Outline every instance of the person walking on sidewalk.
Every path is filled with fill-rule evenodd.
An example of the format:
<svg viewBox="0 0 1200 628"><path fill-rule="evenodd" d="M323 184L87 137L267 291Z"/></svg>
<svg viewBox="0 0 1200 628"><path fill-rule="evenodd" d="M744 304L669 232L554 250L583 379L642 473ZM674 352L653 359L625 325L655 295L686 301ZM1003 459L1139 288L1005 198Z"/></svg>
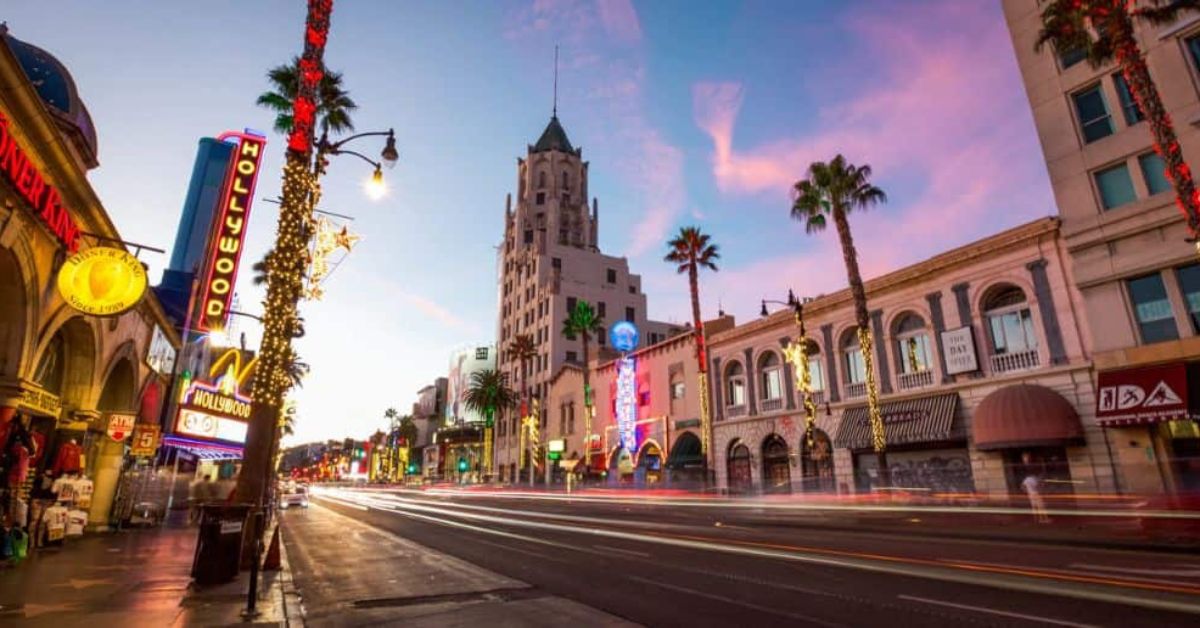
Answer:
<svg viewBox="0 0 1200 628"><path fill-rule="evenodd" d="M1022 482L1021 485L1028 497L1035 518L1038 523L1049 523L1050 519L1046 512L1044 499L1041 494L1041 481L1038 475L1031 469Z"/></svg>

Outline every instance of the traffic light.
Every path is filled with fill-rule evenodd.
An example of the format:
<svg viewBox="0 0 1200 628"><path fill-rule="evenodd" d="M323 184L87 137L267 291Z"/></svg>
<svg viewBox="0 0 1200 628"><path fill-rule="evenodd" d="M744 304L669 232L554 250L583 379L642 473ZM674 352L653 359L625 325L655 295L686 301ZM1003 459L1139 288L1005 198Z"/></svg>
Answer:
<svg viewBox="0 0 1200 628"><path fill-rule="evenodd" d="M457 464L457 468L460 473L465 473L468 469L468 463L465 457L460 457Z"/></svg>
<svg viewBox="0 0 1200 628"><path fill-rule="evenodd" d="M418 471L417 465L414 463L410 463L407 468L408 474L416 474ZM460 471L462 464L460 460Z"/></svg>
<svg viewBox="0 0 1200 628"><path fill-rule="evenodd" d="M547 459L555 461L560 460L563 452L557 451L549 451L547 455Z"/></svg>

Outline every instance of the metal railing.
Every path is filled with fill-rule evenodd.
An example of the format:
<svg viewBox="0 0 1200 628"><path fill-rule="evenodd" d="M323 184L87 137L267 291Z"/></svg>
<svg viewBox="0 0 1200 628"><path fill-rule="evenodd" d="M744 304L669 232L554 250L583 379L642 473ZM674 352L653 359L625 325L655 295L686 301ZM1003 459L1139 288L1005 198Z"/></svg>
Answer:
<svg viewBox="0 0 1200 628"><path fill-rule="evenodd" d="M930 370L923 370L910 373L902 373L898 375L898 383L900 390L908 390L925 387L933 385L934 381L933 372Z"/></svg>
<svg viewBox="0 0 1200 628"><path fill-rule="evenodd" d="M725 413L726 417L733 418L743 416L747 414L747 406L743 403L742 405L732 406L727 406Z"/></svg>
<svg viewBox="0 0 1200 628"><path fill-rule="evenodd" d="M783 398L775 398L773 399L764 399L761 403L761 412L767 412L776 411L781 409L783 405Z"/></svg>
<svg viewBox="0 0 1200 628"><path fill-rule="evenodd" d="M1036 368L1040 366L1040 359L1037 349L1025 351L993 355L991 358L991 364L992 372L997 374L1032 369Z"/></svg>
<svg viewBox="0 0 1200 628"><path fill-rule="evenodd" d="M866 396L866 382L860 382L858 383L848 383L846 387L847 394L847 398L857 398Z"/></svg>

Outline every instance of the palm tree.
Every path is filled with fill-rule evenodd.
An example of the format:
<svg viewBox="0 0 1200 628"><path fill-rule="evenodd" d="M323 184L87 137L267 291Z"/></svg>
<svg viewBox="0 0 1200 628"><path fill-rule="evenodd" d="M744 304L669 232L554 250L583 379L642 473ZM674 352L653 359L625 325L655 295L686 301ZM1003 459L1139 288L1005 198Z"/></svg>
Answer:
<svg viewBox="0 0 1200 628"><path fill-rule="evenodd" d="M284 411L282 423L280 428L282 435L289 436L294 434L294 430L297 411L295 404L289 404Z"/></svg>
<svg viewBox="0 0 1200 628"><path fill-rule="evenodd" d="M486 369L472 374L464 399L467 408L484 415L493 414L497 411L510 408L516 405L518 398L517 393L508 387L506 379L498 370Z"/></svg>
<svg viewBox="0 0 1200 628"><path fill-rule="evenodd" d="M253 272L252 279L253 285L258 286L266 285L268 280L270 257L270 251L265 253L260 261L254 263L251 268Z"/></svg>
<svg viewBox="0 0 1200 628"><path fill-rule="evenodd" d="M508 359L516 361L520 364L521 374L521 385L519 393L522 405L521 411L523 414L528 412L528 389L527 382L528 364L537 354L537 348L532 334L517 334L510 343L507 349Z"/></svg>
<svg viewBox="0 0 1200 628"><path fill-rule="evenodd" d="M284 363L283 367L292 387L297 388L302 387L302 381L306 377L310 370L310 365L302 360L294 348L287 348L288 356Z"/></svg>
<svg viewBox="0 0 1200 628"><path fill-rule="evenodd" d="M1185 162L1175 132L1147 66L1134 31L1134 20L1160 25L1174 23L1182 12L1200 10L1200 3L1195 0L1143 0L1141 8L1134 8L1137 3L1120 0L1051 0L1042 12L1043 26L1035 46L1039 51L1049 42L1057 51L1083 51L1094 69L1116 60L1135 102L1148 121L1157 152L1165 164L1165 174L1175 188L1177 204L1184 215L1193 238L1200 236L1200 196L1188 166Z"/></svg>
<svg viewBox="0 0 1200 628"><path fill-rule="evenodd" d="M589 375L589 342L592 334L597 332L604 322L587 301L578 300L575 307L564 321L561 333L565 338L573 340L577 336L581 337L582 347L582 369L585 409L585 432L584 443L585 459L590 463L590 446L592 434L592 405L593 401Z"/></svg>
<svg viewBox="0 0 1200 628"><path fill-rule="evenodd" d="M827 224L827 217L831 217L838 233L855 310L855 320L864 364L870 422L881 482L886 486L888 482L885 433L879 408L871 355L872 342L866 296L847 215L854 210L862 211L887 200L885 193L870 182L872 171L869 165L857 166L847 163L845 157L839 154L829 163L815 162L810 165L806 178L793 185L794 201L791 211L791 218L805 222L806 232L812 234L823 231Z"/></svg>
<svg viewBox="0 0 1200 628"><path fill-rule="evenodd" d="M720 258L718 245L710 243L710 236L701 232L698 227L683 227L675 238L667 243L669 250L663 261L676 264L678 273L688 273L693 319L695 352L699 371L701 407L702 452L707 466L711 440L711 421L708 395L706 341L700 309L698 282L698 272L700 268L707 268L715 272L718 268L715 261Z"/></svg>
<svg viewBox="0 0 1200 628"><path fill-rule="evenodd" d="M358 106L343 88L342 73L326 70L318 86L317 94L316 127L323 133L340 133L355 130L351 114ZM291 65L280 65L270 69L266 74L272 89L258 96L257 104L275 112L274 130L284 135L290 134L293 126L292 111L298 85L298 73L299 57L294 57Z"/></svg>

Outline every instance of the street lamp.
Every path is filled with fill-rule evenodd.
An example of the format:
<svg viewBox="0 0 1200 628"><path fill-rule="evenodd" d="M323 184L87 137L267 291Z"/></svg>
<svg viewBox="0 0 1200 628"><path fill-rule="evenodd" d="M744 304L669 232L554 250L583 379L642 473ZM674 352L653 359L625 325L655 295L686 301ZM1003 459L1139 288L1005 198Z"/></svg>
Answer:
<svg viewBox="0 0 1200 628"><path fill-rule="evenodd" d="M808 357L809 340L807 338L803 313L803 304L811 299L797 299L789 288L787 302L762 299L760 314L764 317L768 316L767 304L771 303L791 307L798 330L798 337L789 343L784 351L786 358L793 366L796 390L800 393L805 412L805 445L811 456L814 444L813 439L816 411L816 405L813 398L811 376Z"/></svg>

